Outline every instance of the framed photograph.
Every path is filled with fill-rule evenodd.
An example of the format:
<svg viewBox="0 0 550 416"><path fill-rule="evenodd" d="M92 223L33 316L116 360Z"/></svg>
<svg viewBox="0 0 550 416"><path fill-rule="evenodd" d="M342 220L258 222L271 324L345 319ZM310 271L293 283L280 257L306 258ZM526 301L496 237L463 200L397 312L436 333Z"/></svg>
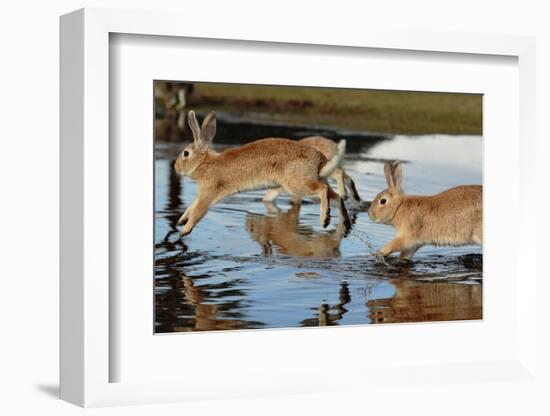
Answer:
<svg viewBox="0 0 550 416"><path fill-rule="evenodd" d="M474 34L381 32L376 30L328 34L321 30L304 33L292 29L282 33L268 25L237 36L223 20L208 30L175 14L83 9L61 17L61 398L84 407L261 395L376 390L398 377L402 389L425 384L511 380L536 382L536 334L534 297L537 275L528 242L535 241L536 218L525 214L533 197L534 149L534 39L524 37Z"/></svg>

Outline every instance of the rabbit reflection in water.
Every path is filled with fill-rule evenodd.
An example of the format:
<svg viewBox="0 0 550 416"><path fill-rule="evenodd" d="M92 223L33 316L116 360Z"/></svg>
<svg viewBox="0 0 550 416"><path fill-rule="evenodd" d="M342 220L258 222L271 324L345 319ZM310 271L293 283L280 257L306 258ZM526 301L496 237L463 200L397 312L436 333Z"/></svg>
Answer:
<svg viewBox="0 0 550 416"><path fill-rule="evenodd" d="M250 236L262 247L264 255L272 255L274 246L277 253L301 257L335 258L340 255L339 249L341 240L346 236L347 229L341 221L334 230L318 232L307 226L300 226L299 220L301 204L295 201L288 211L281 211L275 204L266 202L264 203L268 211L268 215L253 214L249 213L246 215L245 226ZM351 223L355 221L355 215L351 216Z"/></svg>

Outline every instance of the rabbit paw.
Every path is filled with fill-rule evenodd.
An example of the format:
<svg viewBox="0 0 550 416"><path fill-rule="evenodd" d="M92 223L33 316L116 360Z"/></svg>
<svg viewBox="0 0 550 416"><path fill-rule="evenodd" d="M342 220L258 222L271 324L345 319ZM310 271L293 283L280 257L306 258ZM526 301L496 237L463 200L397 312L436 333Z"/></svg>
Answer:
<svg viewBox="0 0 550 416"><path fill-rule="evenodd" d="M379 251L378 251L371 253L373 257L374 257L376 261L381 262L385 262L386 257Z"/></svg>
<svg viewBox="0 0 550 416"><path fill-rule="evenodd" d="M180 232L180 238L183 237L184 237L189 234L190 234L192 230L191 229L187 230L184 227Z"/></svg>

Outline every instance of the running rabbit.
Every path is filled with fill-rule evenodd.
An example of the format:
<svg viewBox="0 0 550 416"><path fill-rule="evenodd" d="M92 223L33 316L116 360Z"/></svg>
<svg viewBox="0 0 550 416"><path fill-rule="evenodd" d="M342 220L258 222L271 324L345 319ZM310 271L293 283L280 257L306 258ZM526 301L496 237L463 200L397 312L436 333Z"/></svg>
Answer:
<svg viewBox="0 0 550 416"><path fill-rule="evenodd" d="M206 213L209 207L228 195L251 190L268 189L283 187L284 191L295 197L316 196L320 198L320 217L323 227L329 226L330 218L330 199L339 207L340 219L349 228L350 222L342 199L330 187L324 179L334 171L340 161L337 157L328 161L324 155L312 147L289 139L275 138L262 139L237 147L228 149L221 153L214 151L211 146L216 130L216 114L209 111L200 127L193 111L189 111L188 120L195 142L185 147L176 160L175 169L177 173L194 179L198 185L198 196L179 219L178 225L186 224L180 233L183 236L189 234Z"/></svg>
<svg viewBox="0 0 550 416"><path fill-rule="evenodd" d="M393 225L397 232L397 236L377 253L385 257L394 252L400 252L400 259L409 260L419 248L425 245L448 246L457 246L471 244L482 245L482 186L476 185L458 186L432 196L420 196L404 195L401 189L402 171L399 162L385 163L384 170L388 188L377 195L373 201L368 211L369 216L373 222Z"/></svg>
<svg viewBox="0 0 550 416"><path fill-rule="evenodd" d="M346 186L350 191L355 202L361 201L354 182L350 176L346 174L341 165L341 162L345 153L346 144L346 140L340 140L337 144L332 140L322 136L311 136L300 140L301 143L304 143L313 147L323 154L329 161L336 157L338 158L338 165L328 177L336 180L338 187L338 193L344 200L348 198ZM273 202L283 190L282 188L269 190L266 194L263 199L264 202ZM299 201L294 199L293 203L299 203Z"/></svg>

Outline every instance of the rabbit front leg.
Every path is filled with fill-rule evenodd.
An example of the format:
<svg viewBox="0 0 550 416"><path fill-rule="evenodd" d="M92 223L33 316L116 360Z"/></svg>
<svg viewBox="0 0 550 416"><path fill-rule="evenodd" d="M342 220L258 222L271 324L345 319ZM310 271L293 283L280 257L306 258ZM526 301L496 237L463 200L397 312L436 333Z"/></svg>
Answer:
<svg viewBox="0 0 550 416"><path fill-rule="evenodd" d="M189 214L195 203L196 203L197 199L195 199L187 208L179 219L177 223L178 226L184 224L188 221Z"/></svg>
<svg viewBox="0 0 550 416"><path fill-rule="evenodd" d="M189 211L186 224L180 233L181 237L188 235L207 212L209 207L213 201L211 197L198 196L196 200L192 204L189 209Z"/></svg>
<svg viewBox="0 0 550 416"><path fill-rule="evenodd" d="M398 237L391 241L387 244L381 249L378 252L381 256L386 257L391 254L395 252L402 252L407 250L411 248L406 244L406 242L403 238L399 237Z"/></svg>

